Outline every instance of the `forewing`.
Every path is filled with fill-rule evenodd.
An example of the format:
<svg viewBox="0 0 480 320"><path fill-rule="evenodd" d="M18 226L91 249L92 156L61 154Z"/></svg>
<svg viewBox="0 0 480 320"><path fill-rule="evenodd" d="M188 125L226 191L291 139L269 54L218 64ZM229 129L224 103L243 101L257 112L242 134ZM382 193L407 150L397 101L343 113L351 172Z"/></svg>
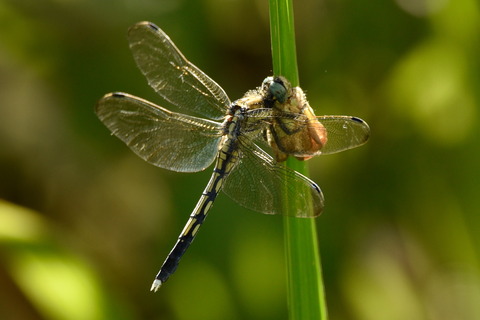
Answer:
<svg viewBox="0 0 480 320"><path fill-rule="evenodd" d="M208 76L187 60L170 39L159 27L149 22L141 22L129 28L128 38L134 58L138 66L147 79L149 84L159 95L172 104L185 110L189 110L213 119L223 118L230 104L230 100L222 88Z"/></svg>
<svg viewBox="0 0 480 320"><path fill-rule="evenodd" d="M240 137L241 151L239 162L231 173L223 189L226 194L239 204L249 209L267 214L280 214L289 215L297 217L314 217L320 215L322 211L324 203L323 195L320 189L316 183L299 173L276 163L273 158L264 151L249 140L245 140ZM295 208L291 211L289 208Z"/></svg>
<svg viewBox="0 0 480 320"><path fill-rule="evenodd" d="M370 129L367 123L360 118L348 116L319 116L317 118L326 129L328 142L326 144L321 150L321 154L331 154L346 150L360 146L367 142L370 134Z"/></svg>
<svg viewBox="0 0 480 320"><path fill-rule="evenodd" d="M125 93L112 93L104 96L96 105L96 114L112 133L123 141L140 157L151 164L167 169L180 172L194 172L203 170L211 164L216 155L222 132L221 124L207 120L172 112L145 100Z"/></svg>

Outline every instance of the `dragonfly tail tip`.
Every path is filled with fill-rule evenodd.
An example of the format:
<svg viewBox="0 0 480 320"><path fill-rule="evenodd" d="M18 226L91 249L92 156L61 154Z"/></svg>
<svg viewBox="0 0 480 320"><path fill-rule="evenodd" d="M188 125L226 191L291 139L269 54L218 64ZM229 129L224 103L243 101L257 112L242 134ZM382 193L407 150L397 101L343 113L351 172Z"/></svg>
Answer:
<svg viewBox="0 0 480 320"><path fill-rule="evenodd" d="M157 290L161 287L162 283L162 281L158 279L155 279L151 287L150 291L157 292Z"/></svg>

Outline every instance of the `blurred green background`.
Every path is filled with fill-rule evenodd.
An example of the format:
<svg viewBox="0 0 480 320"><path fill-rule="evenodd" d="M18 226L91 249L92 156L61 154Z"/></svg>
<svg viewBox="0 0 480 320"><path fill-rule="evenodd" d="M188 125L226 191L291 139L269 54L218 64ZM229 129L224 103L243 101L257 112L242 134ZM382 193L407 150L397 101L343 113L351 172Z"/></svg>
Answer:
<svg viewBox="0 0 480 320"><path fill-rule="evenodd" d="M286 319L286 294L281 217L256 214L242 208L223 195L219 197L205 225L174 276L155 294L148 292L151 282L187 219L209 177L210 170L195 174L172 173L146 164L109 133L92 112L95 102L105 93L119 90L161 103L134 64L125 36L128 26L146 19L162 27L187 57L225 88L232 101L260 84L271 71L267 1L179 0L109 0L0 0L0 319ZM371 141L359 149L309 160L311 176L323 189L326 199L326 211L317 221L330 319L480 319L480 152L478 114L480 95L480 24L478 2L473 0L305 1L295 3L297 46L301 84L317 114L348 114L364 118L371 127Z"/></svg>

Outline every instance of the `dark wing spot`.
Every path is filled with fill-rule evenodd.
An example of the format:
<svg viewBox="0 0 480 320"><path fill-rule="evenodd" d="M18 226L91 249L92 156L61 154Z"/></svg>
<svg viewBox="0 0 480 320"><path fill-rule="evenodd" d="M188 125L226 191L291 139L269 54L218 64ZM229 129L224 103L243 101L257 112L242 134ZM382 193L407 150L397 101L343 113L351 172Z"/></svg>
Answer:
<svg viewBox="0 0 480 320"><path fill-rule="evenodd" d="M351 120L361 123L363 123L365 122L361 119L356 117L351 117Z"/></svg>

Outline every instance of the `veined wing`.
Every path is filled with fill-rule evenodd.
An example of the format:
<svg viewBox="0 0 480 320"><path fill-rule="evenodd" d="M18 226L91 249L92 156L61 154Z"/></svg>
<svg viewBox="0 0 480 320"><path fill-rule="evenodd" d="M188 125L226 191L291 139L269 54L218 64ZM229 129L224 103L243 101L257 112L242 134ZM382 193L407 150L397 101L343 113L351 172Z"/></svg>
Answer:
<svg viewBox="0 0 480 320"><path fill-rule="evenodd" d="M357 147L367 142L370 134L370 129L367 123L360 118L349 116L320 116L316 118L326 128L328 140L326 144L321 150L321 154L330 154L335 153Z"/></svg>
<svg viewBox="0 0 480 320"><path fill-rule="evenodd" d="M134 58L138 66L147 79L150 86L167 101L176 106L208 117L212 119L220 119L225 116L226 110L230 104L230 100L222 88L208 76L187 60L170 39L162 30L152 23L148 22L141 22L134 25L129 29L128 38Z"/></svg>
<svg viewBox="0 0 480 320"><path fill-rule="evenodd" d="M159 167L179 172L195 172L203 170L213 162L217 153L222 134L222 127L220 123L182 114L172 112L143 99L124 93L112 93L104 96L96 105L96 112L101 121L109 128L111 132L123 141L139 156L146 161Z"/></svg>
<svg viewBox="0 0 480 320"><path fill-rule="evenodd" d="M323 209L324 203L323 195L317 184L308 178L297 172L280 165L268 154L247 138L239 137L241 147L240 158L236 166L229 176L227 181L224 186L223 190L228 196L241 205L252 210L267 214L286 214L298 217L314 217L320 215ZM285 207L290 205L287 201L294 201L296 204L297 211L293 212L287 212Z"/></svg>

